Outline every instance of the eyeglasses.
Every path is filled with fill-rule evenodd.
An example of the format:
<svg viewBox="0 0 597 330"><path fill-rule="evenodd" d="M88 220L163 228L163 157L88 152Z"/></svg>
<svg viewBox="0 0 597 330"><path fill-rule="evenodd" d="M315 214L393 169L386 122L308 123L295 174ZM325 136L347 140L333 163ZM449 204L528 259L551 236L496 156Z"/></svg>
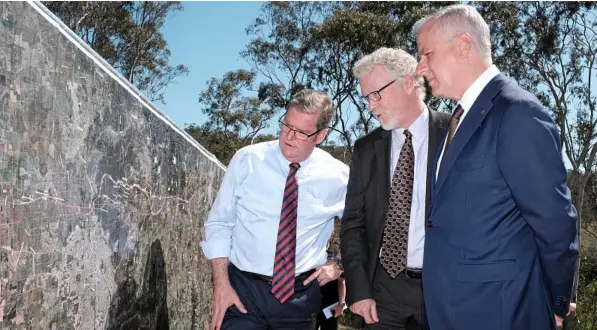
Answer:
<svg viewBox="0 0 597 330"><path fill-rule="evenodd" d="M379 89L375 91L371 92L363 97L366 101L368 100L372 102L376 102L380 100L382 95L379 93L396 81L396 79L395 79Z"/></svg>
<svg viewBox="0 0 597 330"><path fill-rule="evenodd" d="M311 137L314 136L324 129L320 129L315 132L311 134L308 134L301 131L293 128L284 123L283 120L283 116L279 121L279 123L281 131L285 133L294 132L296 138L300 140L305 141Z"/></svg>

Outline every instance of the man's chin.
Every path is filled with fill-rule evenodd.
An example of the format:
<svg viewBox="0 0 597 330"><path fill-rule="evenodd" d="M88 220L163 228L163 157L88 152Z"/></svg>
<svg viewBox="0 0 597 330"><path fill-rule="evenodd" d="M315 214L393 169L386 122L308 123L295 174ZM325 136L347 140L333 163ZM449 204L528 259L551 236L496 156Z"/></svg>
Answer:
<svg viewBox="0 0 597 330"><path fill-rule="evenodd" d="M382 122L381 125L381 126L384 130L389 131L396 129L398 127L398 123L394 122L389 122L391 123L386 122Z"/></svg>
<svg viewBox="0 0 597 330"><path fill-rule="evenodd" d="M292 150L288 150L292 148L294 149L294 147L284 146L287 148L282 149L282 153L284 157L287 161L294 162L298 157L297 153Z"/></svg>

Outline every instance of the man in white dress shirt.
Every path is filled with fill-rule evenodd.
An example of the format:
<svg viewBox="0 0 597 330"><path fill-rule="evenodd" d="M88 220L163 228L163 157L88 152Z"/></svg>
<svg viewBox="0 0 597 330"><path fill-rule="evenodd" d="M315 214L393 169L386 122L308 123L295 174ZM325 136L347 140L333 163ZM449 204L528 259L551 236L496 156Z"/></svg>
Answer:
<svg viewBox="0 0 597 330"><path fill-rule="evenodd" d="M335 216L342 216L349 168L344 164L316 146L325 139L333 112L332 101L323 93L311 90L304 90L297 93L290 102L286 114L280 121L281 132L279 140L251 145L238 150L231 161L205 225L206 239L201 245L212 266L214 286L212 320L212 329L252 330L263 329L314 330L317 313L321 311L321 295L319 286L340 277L342 269L338 260L328 260L326 246L333 230Z"/></svg>
<svg viewBox="0 0 597 330"><path fill-rule="evenodd" d="M429 206L431 164L441 138L447 127L450 116L427 108L424 102L425 92L422 78L414 74L418 62L412 56L400 49L381 48L359 60L353 69L355 76L359 79L362 93L372 112L380 122L381 126L357 141L354 148L346 199L346 207L341 223L341 250L347 290L347 301L352 312L361 317L353 320L357 328L361 328L364 319L368 329L419 329L424 324L421 281L427 217Z"/></svg>

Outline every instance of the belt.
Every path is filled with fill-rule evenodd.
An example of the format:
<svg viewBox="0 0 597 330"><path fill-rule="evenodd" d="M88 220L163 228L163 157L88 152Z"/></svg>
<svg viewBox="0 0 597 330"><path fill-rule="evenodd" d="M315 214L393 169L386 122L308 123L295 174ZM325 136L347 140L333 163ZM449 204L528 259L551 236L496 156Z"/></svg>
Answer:
<svg viewBox="0 0 597 330"><path fill-rule="evenodd" d="M295 277L295 283L301 282L300 283L304 281L311 275L315 272L315 268L310 270L302 273L296 276ZM270 284L272 283L273 277L249 272L246 272L242 271L245 273L256 278L257 278Z"/></svg>
<svg viewBox="0 0 597 330"><path fill-rule="evenodd" d="M417 279L421 279L422 277L423 270L421 269L409 268L405 268L405 271L404 269L403 273L410 278Z"/></svg>

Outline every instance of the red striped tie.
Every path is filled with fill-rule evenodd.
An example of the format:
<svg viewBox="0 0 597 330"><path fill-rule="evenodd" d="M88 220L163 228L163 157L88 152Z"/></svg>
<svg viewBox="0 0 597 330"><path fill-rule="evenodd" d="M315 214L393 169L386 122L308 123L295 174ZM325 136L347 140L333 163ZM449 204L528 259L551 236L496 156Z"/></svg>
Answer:
<svg viewBox="0 0 597 330"><path fill-rule="evenodd" d="M294 293L295 258L298 196L298 185L294 177L300 166L298 163L291 163L290 168L285 187L280 220L277 241L272 283L272 292L277 299L282 303L288 300Z"/></svg>

